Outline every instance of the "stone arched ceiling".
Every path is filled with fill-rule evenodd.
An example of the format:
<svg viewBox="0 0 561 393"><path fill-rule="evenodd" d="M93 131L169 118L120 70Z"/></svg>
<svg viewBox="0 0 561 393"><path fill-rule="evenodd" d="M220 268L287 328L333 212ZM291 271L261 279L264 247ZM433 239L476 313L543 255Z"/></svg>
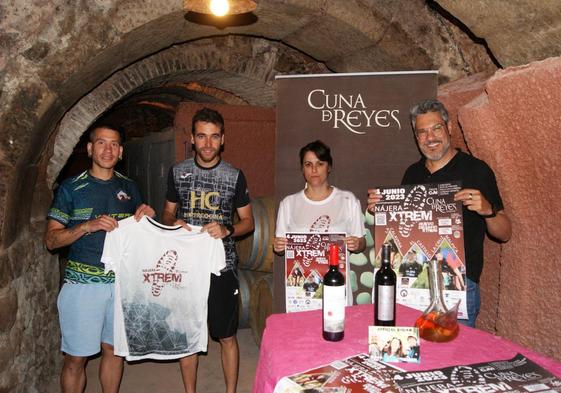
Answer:
<svg viewBox="0 0 561 393"><path fill-rule="evenodd" d="M308 1L294 0L284 1L262 0L255 12L258 21L250 25L230 27L221 30L211 26L195 24L187 20L179 2L162 2L154 0L117 0L76 5L60 0L54 0L47 3L34 0L27 2L14 2L9 7L5 5L0 28L6 50L0 63L4 76L4 93L0 99L9 105L18 100L28 101L25 110L32 120L28 126L37 123L37 115L42 115L54 104L59 106L57 113L66 109L113 73L146 56L178 43L196 40L202 37L230 34L250 35L281 41L326 64L332 71L343 72L439 68L444 80L454 79L490 66L484 50L461 36L459 31L420 0L403 0L390 2L364 1ZM6 152L8 158L18 157L27 140L15 141ZM18 139L15 130L8 128L6 136Z"/></svg>
<svg viewBox="0 0 561 393"><path fill-rule="evenodd" d="M76 103L62 118L54 144L54 149L47 171L47 183L52 184L85 130L118 102L120 107L128 105L150 104L165 109L174 110L180 99L196 99L200 102L215 102L264 106L274 106L274 76L279 73L278 67L289 67L294 72L320 73L329 71L323 65L319 64L297 51L277 42L244 36L226 36L203 39L171 47L139 61L115 73ZM236 92L235 96L227 92Z"/></svg>

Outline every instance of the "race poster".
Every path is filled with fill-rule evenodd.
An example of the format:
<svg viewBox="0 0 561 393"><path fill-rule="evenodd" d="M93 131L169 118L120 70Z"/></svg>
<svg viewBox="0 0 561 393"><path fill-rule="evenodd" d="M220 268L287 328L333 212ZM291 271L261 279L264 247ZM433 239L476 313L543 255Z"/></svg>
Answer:
<svg viewBox="0 0 561 393"><path fill-rule="evenodd" d="M462 366L456 366L426 371L399 373L394 376L395 383L403 393L433 392L444 392L448 393L463 392L561 392L561 381L553 375L521 354L518 354L510 360L495 361Z"/></svg>
<svg viewBox="0 0 561 393"><path fill-rule="evenodd" d="M430 300L428 261L436 257L441 263L444 298L447 307L451 308L459 302L458 318L467 319L466 294L466 265L465 261L462 204L454 201L453 195L462 188L460 182L408 185L392 187L378 187L383 199L374 208L375 246L371 251L370 260L374 261L375 271L381 266L381 249L383 243L390 243L392 266L397 275L396 302L423 311L429 306Z"/></svg>
<svg viewBox="0 0 561 393"><path fill-rule="evenodd" d="M344 233L286 233L287 242L285 250L285 268L286 274L285 278L286 294L286 312L292 312L322 309L323 283L323 277L329 269L329 248L333 243L339 246L339 270L345 277L347 283L347 253Z"/></svg>
<svg viewBox="0 0 561 393"><path fill-rule="evenodd" d="M378 362L371 359L368 354L360 354L341 360L335 361L328 365L323 366L287 377L282 378L275 387L274 393L297 393L310 392L333 393L357 393L398 392L393 382L393 376L402 370L390 365Z"/></svg>

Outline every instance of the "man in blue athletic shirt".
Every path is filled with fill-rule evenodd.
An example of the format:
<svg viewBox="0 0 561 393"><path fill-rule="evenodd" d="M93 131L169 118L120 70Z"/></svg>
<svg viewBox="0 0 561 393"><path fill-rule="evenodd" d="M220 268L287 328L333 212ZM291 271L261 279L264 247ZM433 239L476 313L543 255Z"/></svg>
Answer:
<svg viewBox="0 0 561 393"><path fill-rule="evenodd" d="M85 368L88 357L101 351L100 380L104 393L118 392L123 370L123 359L113 354L113 310L114 272L104 273L104 266L100 261L106 233L116 228L119 220L134 215L138 221L143 215L154 216L154 210L149 206L141 203L140 193L133 181L114 170L116 164L122 157L123 150L120 133L116 127L102 125L92 128L86 150L92 161L91 169L62 182L57 191L48 215L48 221L44 241L49 250L69 246L68 262L64 275L64 283L57 301L62 338L62 350L65 355L61 376L61 388L64 393L84 392L86 380Z"/></svg>

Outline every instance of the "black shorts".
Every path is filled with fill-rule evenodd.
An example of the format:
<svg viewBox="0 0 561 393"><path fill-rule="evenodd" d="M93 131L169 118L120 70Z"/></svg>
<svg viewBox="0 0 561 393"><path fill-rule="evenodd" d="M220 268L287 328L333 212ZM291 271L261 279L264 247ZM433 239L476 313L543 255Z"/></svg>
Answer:
<svg viewBox="0 0 561 393"><path fill-rule="evenodd" d="M234 271L230 271L222 272L219 277L211 273L211 279L208 303L208 322L210 335L214 340L234 336L237 332L239 316L239 283L237 275Z"/></svg>

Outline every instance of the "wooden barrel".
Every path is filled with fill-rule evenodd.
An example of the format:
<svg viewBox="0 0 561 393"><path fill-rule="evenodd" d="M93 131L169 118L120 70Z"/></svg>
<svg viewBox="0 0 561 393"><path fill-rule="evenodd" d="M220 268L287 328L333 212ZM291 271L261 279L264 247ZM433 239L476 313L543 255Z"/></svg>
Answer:
<svg viewBox="0 0 561 393"><path fill-rule="evenodd" d="M251 289L254 284L267 273L238 269L239 285L240 294L239 299L239 328L250 328L250 305Z"/></svg>
<svg viewBox="0 0 561 393"><path fill-rule="evenodd" d="M250 305L250 326L257 345L260 345L261 340L267 317L272 314L273 298L273 274L266 274L254 283L251 290Z"/></svg>
<svg viewBox="0 0 561 393"><path fill-rule="evenodd" d="M239 261L238 267L243 269L267 272L272 272L274 255L272 249L275 226L275 202L274 197L264 197L260 198L256 198L251 201L255 223L255 228L252 234L242 237L236 244Z"/></svg>

